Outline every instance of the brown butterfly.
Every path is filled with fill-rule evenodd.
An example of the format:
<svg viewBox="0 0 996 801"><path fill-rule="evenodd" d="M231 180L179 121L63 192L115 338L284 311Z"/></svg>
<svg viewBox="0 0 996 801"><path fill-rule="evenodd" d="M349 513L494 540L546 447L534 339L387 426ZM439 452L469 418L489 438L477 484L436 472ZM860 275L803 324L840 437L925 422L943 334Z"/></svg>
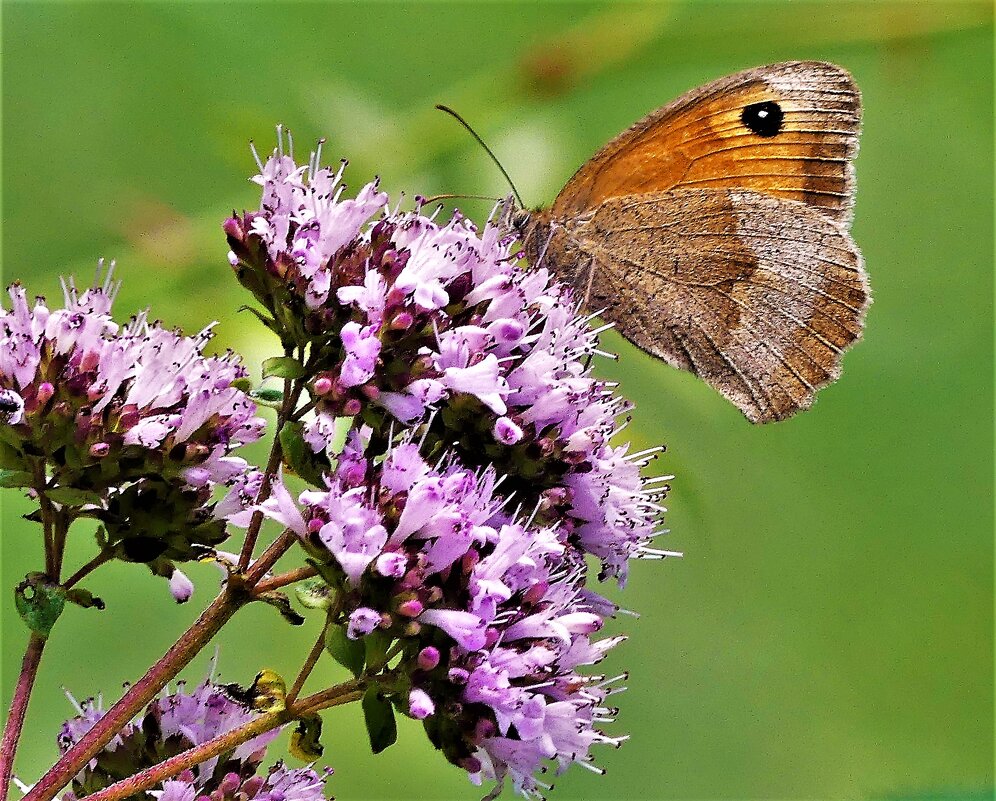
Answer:
<svg viewBox="0 0 996 801"><path fill-rule="evenodd" d="M516 213L512 222L521 236L528 261L549 267L631 342L672 365L698 375L722 393L754 423L782 420L811 405L816 392L839 377L842 353L860 337L870 292L860 253L848 232L854 199L854 168L860 124L860 95L849 73L836 65L818 62L788 62L749 70L712 82L651 113L608 143L576 172L548 210Z"/></svg>

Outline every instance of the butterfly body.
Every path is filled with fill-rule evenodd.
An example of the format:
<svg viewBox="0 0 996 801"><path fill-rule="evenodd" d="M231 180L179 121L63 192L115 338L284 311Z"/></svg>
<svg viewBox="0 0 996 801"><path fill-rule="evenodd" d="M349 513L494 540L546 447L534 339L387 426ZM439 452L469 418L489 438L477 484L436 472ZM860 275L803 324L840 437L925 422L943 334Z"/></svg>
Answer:
<svg viewBox="0 0 996 801"><path fill-rule="evenodd" d="M740 408L752 422L779 421L810 405L817 390L839 377L841 353L860 336L870 296L861 257L848 232L854 193L853 165L860 122L860 98L849 75L839 67L818 62L790 62L738 73L685 95L641 120L608 144L576 172L550 208L516 217L527 260L544 265L573 286L587 308L598 311L635 345L675 366L699 375Z"/></svg>

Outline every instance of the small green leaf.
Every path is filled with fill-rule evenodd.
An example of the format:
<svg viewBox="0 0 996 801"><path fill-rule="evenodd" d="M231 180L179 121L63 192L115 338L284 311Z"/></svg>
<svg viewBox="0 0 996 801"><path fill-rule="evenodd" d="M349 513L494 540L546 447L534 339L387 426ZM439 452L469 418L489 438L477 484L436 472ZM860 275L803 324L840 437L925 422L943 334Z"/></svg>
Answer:
<svg viewBox="0 0 996 801"><path fill-rule="evenodd" d="M5 442L0 441L0 467L15 472L19 472L21 468L25 466L25 456L20 450Z"/></svg>
<svg viewBox="0 0 996 801"><path fill-rule="evenodd" d="M66 487L57 487L46 489L44 493L51 501L66 506L81 506L87 504L100 504L101 500L101 496L96 492L89 490L84 490L68 486Z"/></svg>
<svg viewBox="0 0 996 801"><path fill-rule="evenodd" d="M252 314L266 327L272 331L279 333L277 323L270 317L265 315L257 309L247 305L243 305L237 310L240 312L248 312Z"/></svg>
<svg viewBox="0 0 996 801"><path fill-rule="evenodd" d="M324 749L320 741L322 729L322 719L318 714L302 717L291 735L289 746L290 753L297 758L306 762L314 761L322 756Z"/></svg>
<svg viewBox="0 0 996 801"><path fill-rule="evenodd" d="M389 648L394 639L392 635L380 629L376 629L362 639L365 647L366 664L378 669L382 667Z"/></svg>
<svg viewBox="0 0 996 801"><path fill-rule="evenodd" d="M345 627L339 625L331 626L326 634L325 647L333 658L340 664L346 668L357 678L363 673L365 661L365 650L362 640L352 640L347 637Z"/></svg>
<svg viewBox="0 0 996 801"><path fill-rule="evenodd" d="M278 409L283 405L283 393L281 389L265 388L261 387L253 390L248 393L251 398L259 404L273 408Z"/></svg>
<svg viewBox="0 0 996 801"><path fill-rule="evenodd" d="M286 684L281 675L270 669L263 669L257 675L250 690L252 697L252 709L263 712L278 712L286 709Z"/></svg>
<svg viewBox="0 0 996 801"><path fill-rule="evenodd" d="M42 573L35 572L28 574L25 578L15 589L15 605L21 618L32 631L46 638L65 607L66 591L59 585L51 581Z"/></svg>
<svg viewBox="0 0 996 801"><path fill-rule="evenodd" d="M296 474L313 485L321 487L324 483L322 476L323 469L328 469L329 465L323 454L314 453L304 439L304 425L299 422L285 423L280 432L279 437L286 461Z"/></svg>
<svg viewBox="0 0 996 801"><path fill-rule="evenodd" d="M393 744L397 738L397 730L393 707L388 700L381 696L377 687L371 686L367 690L362 699L362 706L367 730L372 750L374 754L380 753Z"/></svg>
<svg viewBox="0 0 996 801"><path fill-rule="evenodd" d="M95 608L99 610L103 610L107 607L102 599L94 595L89 591L78 587L67 590L66 600L84 608Z"/></svg>
<svg viewBox="0 0 996 801"><path fill-rule="evenodd" d="M333 602L333 591L326 582L320 579L314 579L296 587L295 592L300 603L307 608L328 610Z"/></svg>
<svg viewBox="0 0 996 801"><path fill-rule="evenodd" d="M243 377L237 379L232 382L233 387L247 393L252 389L252 381L247 377Z"/></svg>
<svg viewBox="0 0 996 801"><path fill-rule="evenodd" d="M292 357L288 356L280 356L266 359L262 365L262 375L264 379L271 377L276 377L286 379L297 379L305 376L306 372L303 364Z"/></svg>
<svg viewBox="0 0 996 801"><path fill-rule="evenodd" d="M331 587L339 586L342 582L343 576L341 569L334 565L311 558L307 558L305 561L314 568L320 577Z"/></svg>
<svg viewBox="0 0 996 801"><path fill-rule="evenodd" d="M0 469L0 487L10 488L19 487L26 487L31 485L33 481L33 477L30 472L8 469Z"/></svg>
<svg viewBox="0 0 996 801"><path fill-rule="evenodd" d="M292 608L289 597L284 593L277 591L273 591L257 594L256 599L276 608L284 619L293 626L301 625L305 622L305 618Z"/></svg>

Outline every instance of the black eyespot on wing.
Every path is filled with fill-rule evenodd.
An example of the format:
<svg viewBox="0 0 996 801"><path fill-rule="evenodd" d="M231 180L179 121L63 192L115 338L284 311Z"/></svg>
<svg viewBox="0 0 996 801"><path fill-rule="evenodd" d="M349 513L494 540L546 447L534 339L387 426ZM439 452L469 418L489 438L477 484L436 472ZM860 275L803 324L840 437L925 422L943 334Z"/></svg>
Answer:
<svg viewBox="0 0 996 801"><path fill-rule="evenodd" d="M778 134L781 130L784 114L779 105L773 101L765 101L745 106L740 117L747 128L758 136L769 138Z"/></svg>

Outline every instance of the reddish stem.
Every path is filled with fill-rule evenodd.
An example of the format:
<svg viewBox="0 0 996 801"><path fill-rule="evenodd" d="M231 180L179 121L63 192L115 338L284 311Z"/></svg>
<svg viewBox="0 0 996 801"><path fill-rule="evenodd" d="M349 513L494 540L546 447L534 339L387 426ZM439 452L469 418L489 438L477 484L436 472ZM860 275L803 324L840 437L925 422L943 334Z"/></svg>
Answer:
<svg viewBox="0 0 996 801"><path fill-rule="evenodd" d="M86 797L81 801L119 801L149 789L193 766L233 749L259 735L299 717L306 710L310 714L320 710L355 701L362 697L358 681L349 681L302 700L300 709L294 704L285 709L264 714L238 727L107 787Z"/></svg>
<svg viewBox="0 0 996 801"><path fill-rule="evenodd" d="M202 762L226 752L255 737L287 722L289 715L285 709L260 716L240 726L162 762L115 783L86 797L87 801L117 801L142 792Z"/></svg>
<svg viewBox="0 0 996 801"><path fill-rule="evenodd" d="M311 578L317 575L317 570L309 565L294 569L267 579L263 579L255 585L254 592L257 595L279 589L294 583Z"/></svg>
<svg viewBox="0 0 996 801"><path fill-rule="evenodd" d="M6 801L13 770L14 760L24 721L32 687L36 677L46 640L47 639L32 631L22 662L21 670L0 746L0 801Z"/></svg>
<svg viewBox="0 0 996 801"><path fill-rule="evenodd" d="M83 767L92 758L187 664L250 597L244 587L229 585L198 619L125 695L73 746L66 752L25 797L25 801L50 801Z"/></svg>

